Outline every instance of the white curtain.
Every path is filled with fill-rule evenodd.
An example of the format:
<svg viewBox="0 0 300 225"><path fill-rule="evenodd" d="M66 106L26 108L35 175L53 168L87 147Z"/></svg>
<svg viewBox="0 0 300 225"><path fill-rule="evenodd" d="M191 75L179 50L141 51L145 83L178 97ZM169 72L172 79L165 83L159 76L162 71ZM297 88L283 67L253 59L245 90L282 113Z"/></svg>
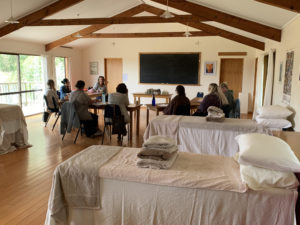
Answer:
<svg viewBox="0 0 300 225"><path fill-rule="evenodd" d="M256 88L255 99L253 113L253 119L257 118L256 117L256 113L257 109L258 108L262 106L262 93L263 84L262 80L263 76L263 70L264 56L263 54L258 57L257 73L256 82Z"/></svg>
<svg viewBox="0 0 300 225"><path fill-rule="evenodd" d="M274 69L274 65L273 54L274 50L270 50L268 57L268 65L267 76L266 80L265 93L263 102L263 106L267 106L271 105L272 100L273 84Z"/></svg>
<svg viewBox="0 0 300 225"><path fill-rule="evenodd" d="M55 63L55 57L53 57L50 55L42 55L42 69L44 85L44 93L47 89L47 81L50 79L54 80L54 82L56 82L56 78Z"/></svg>

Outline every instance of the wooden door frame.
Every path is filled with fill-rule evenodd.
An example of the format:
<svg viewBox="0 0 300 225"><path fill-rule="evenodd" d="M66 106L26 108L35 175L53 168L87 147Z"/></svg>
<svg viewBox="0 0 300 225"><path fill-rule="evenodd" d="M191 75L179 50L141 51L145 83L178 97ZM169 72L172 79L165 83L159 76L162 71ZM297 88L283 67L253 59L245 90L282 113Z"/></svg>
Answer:
<svg viewBox="0 0 300 225"><path fill-rule="evenodd" d="M122 75L123 73L123 58L119 58L113 57L115 58L104 58L104 69L105 83L105 84L108 89L108 80L107 65L107 60L116 59L120 59L122 62ZM123 81L123 78L122 79Z"/></svg>
<svg viewBox="0 0 300 225"><path fill-rule="evenodd" d="M244 60L246 59L238 57L234 58L230 57L231 58L225 57L226 58L222 57L224 58L220 58L220 69L219 74L220 72L219 77L219 83L221 83L221 73L222 69L221 71L222 65L222 60L225 59L232 59L230 60L235 59L241 59L242 61L242 84L241 88L242 86L241 93L243 89L243 85L244 71Z"/></svg>

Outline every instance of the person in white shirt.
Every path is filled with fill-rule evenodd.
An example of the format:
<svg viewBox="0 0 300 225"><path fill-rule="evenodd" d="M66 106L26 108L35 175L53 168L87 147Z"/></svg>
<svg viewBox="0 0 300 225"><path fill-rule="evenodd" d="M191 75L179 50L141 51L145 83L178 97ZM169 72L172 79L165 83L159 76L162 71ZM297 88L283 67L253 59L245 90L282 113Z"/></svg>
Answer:
<svg viewBox="0 0 300 225"><path fill-rule="evenodd" d="M96 82L92 89L93 92L100 92L106 94L107 94L107 88L105 84L105 78L103 76L99 76L97 83Z"/></svg>
<svg viewBox="0 0 300 225"><path fill-rule="evenodd" d="M59 105L59 100L55 86L55 84L53 80L49 79L47 83L48 87L47 91L46 89L46 95L45 93L47 100L48 104L48 108L53 111L58 111Z"/></svg>
<svg viewBox="0 0 300 225"><path fill-rule="evenodd" d="M116 93L113 93L109 95L108 100L109 104L115 104L119 106L120 108L121 113L124 117L125 124L130 122L130 118L128 114L127 107L129 104L128 94L128 90L125 84L124 83L120 83L117 87L116 89Z"/></svg>

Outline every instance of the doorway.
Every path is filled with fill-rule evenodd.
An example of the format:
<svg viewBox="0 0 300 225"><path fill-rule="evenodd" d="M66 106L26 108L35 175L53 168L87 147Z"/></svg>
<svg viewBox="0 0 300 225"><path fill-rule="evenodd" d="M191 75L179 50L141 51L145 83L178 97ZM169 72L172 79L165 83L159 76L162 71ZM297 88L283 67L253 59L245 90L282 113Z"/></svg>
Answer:
<svg viewBox="0 0 300 225"><path fill-rule="evenodd" d="M121 58L106 58L105 61L105 76L107 84L108 93L112 93L116 91L116 88L118 84L123 82L123 76L122 78L123 70L123 63Z"/></svg>
<svg viewBox="0 0 300 225"><path fill-rule="evenodd" d="M225 59L221 59L221 66L220 79L220 83L225 82L227 83L230 90L233 90L235 100L236 99L237 99L239 95L239 92L242 92L243 71L243 59L231 59L227 58Z"/></svg>

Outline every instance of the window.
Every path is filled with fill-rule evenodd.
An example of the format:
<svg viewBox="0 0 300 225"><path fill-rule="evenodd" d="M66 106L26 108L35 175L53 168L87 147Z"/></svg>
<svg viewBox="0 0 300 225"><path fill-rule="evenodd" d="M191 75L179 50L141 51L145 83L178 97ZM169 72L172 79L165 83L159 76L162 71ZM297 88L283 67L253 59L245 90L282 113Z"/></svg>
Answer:
<svg viewBox="0 0 300 225"><path fill-rule="evenodd" d="M55 57L55 62L56 78L56 82L57 90L59 90L61 85L61 81L65 78L67 78L68 71L67 70L68 68L67 63L67 59L63 57Z"/></svg>
<svg viewBox="0 0 300 225"><path fill-rule="evenodd" d="M30 115L42 112L43 110L43 95L42 90L43 86L42 65L42 60L40 56L25 55L11 54L0 54L0 102L4 104L16 104L21 106L24 113L24 115Z"/></svg>

